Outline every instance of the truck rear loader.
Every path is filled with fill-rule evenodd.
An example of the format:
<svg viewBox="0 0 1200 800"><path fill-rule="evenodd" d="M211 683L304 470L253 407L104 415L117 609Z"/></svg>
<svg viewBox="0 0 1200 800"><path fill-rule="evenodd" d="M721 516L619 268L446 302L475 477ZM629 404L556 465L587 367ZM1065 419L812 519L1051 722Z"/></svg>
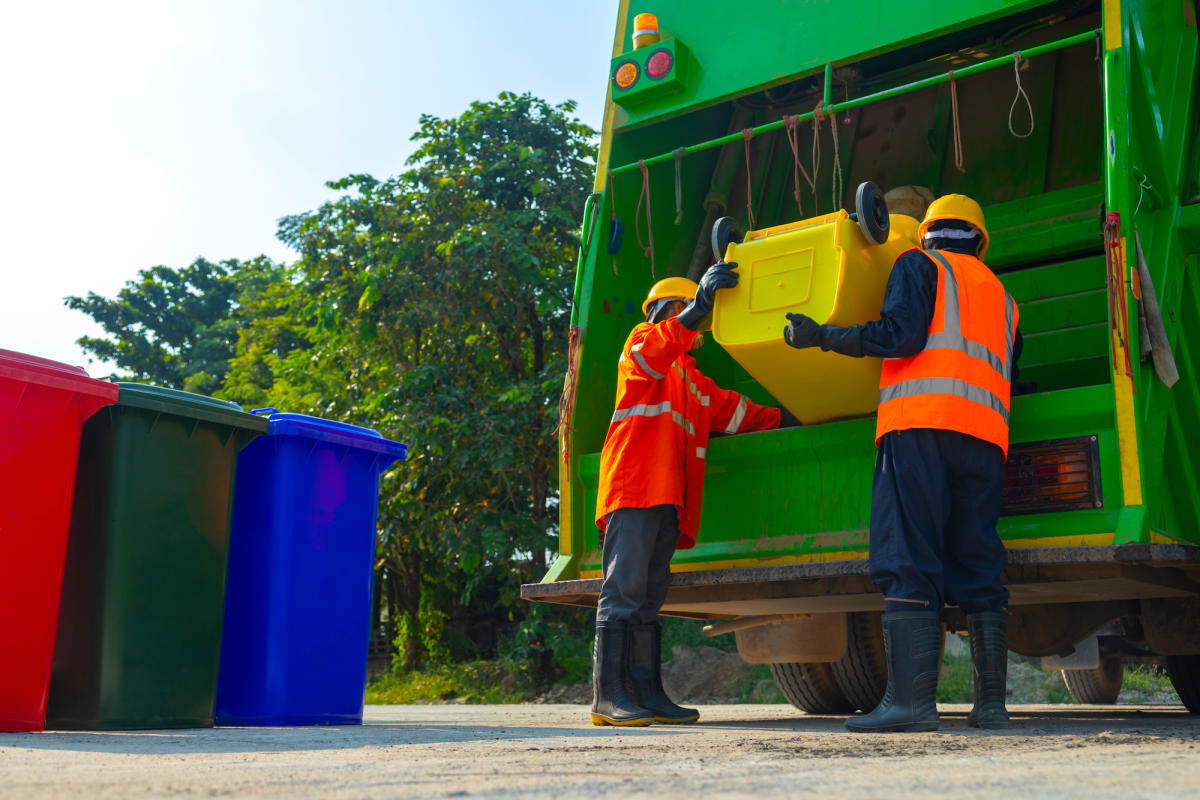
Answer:
<svg viewBox="0 0 1200 800"><path fill-rule="evenodd" d="M747 233L840 221L844 243L868 234L857 188L870 180L887 193L893 221L923 199L960 192L982 203L992 241L985 259L1018 302L1024 342L1019 378L1037 383L1037 391L1013 398L1000 535L1007 548L1011 649L1062 670L1077 701L1114 702L1123 663L1163 665L1189 711L1200 713L1200 155L1196 0L991 0L807 3L748 0L736 6L709 0L622 1L619 7L595 186L583 218L560 446L560 553L542 582L522 587L528 600L592 607L600 590L601 564L594 516L600 452L613 410L618 356L652 282L671 274L697 278L712 261L714 223L729 216ZM733 632L744 660L769 664L781 690L800 709L828 714L873 709L886 684L880 624L883 599L866 575L875 422L873 406L813 365L799 369L786 352L770 355L766 367L709 336L696 355L701 371L764 405L817 392L821 402L801 427L712 439L708 449L702 524L696 548L677 552L664 614L718 621L716 631ZM787 261L790 278L853 300L878 289L829 256L828 242L803 264ZM661 29L632 46L634 15L654 11ZM946 630L966 630L963 616L947 609Z"/></svg>

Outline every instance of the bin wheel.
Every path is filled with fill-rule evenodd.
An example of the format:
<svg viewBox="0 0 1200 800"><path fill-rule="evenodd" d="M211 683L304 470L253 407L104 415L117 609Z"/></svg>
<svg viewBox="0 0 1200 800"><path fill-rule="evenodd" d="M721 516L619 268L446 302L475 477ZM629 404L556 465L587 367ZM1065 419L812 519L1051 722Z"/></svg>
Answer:
<svg viewBox="0 0 1200 800"><path fill-rule="evenodd" d="M729 216L725 216L716 220L711 230L711 242L713 254L716 261L723 261L729 242L741 243L744 237L739 224L735 218Z"/></svg>
<svg viewBox="0 0 1200 800"><path fill-rule="evenodd" d="M1094 669L1061 669L1063 680L1074 702L1082 704L1099 705L1111 705L1117 702L1123 680L1123 666L1119 658L1111 656L1102 657L1100 666Z"/></svg>
<svg viewBox="0 0 1200 800"><path fill-rule="evenodd" d="M852 713L855 708L845 697L835 680L829 663L774 663L769 666L776 685L792 705L806 713L828 715Z"/></svg>
<svg viewBox="0 0 1200 800"><path fill-rule="evenodd" d="M868 241L876 245L884 244L888 240L890 228L890 220L886 202L878 186L873 181L864 181L857 189L855 201L856 210L855 217L862 232Z"/></svg>

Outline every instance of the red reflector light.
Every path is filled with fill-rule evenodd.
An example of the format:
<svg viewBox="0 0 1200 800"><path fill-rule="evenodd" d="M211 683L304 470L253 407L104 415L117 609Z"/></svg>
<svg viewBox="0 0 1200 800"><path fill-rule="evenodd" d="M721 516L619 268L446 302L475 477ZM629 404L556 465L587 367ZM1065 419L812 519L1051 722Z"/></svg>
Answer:
<svg viewBox="0 0 1200 800"><path fill-rule="evenodd" d="M1099 508L1103 506L1101 490L1097 436L1084 436L1075 438L1016 444L1011 446L1005 467L1002 510L1002 515Z"/></svg>
<svg viewBox="0 0 1200 800"><path fill-rule="evenodd" d="M673 58L671 52L666 49L660 49L652 54L649 58L646 65L646 71L650 78L657 79L662 77L671 69L673 62Z"/></svg>

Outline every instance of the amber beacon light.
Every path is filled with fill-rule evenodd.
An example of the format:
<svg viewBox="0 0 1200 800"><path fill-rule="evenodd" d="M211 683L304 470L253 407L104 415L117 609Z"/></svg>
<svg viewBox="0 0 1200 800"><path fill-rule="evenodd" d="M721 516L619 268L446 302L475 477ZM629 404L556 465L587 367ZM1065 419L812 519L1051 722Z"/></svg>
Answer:
<svg viewBox="0 0 1200 800"><path fill-rule="evenodd" d="M634 20L633 45L634 50L657 43L660 39L657 16L650 13L642 13L636 15Z"/></svg>

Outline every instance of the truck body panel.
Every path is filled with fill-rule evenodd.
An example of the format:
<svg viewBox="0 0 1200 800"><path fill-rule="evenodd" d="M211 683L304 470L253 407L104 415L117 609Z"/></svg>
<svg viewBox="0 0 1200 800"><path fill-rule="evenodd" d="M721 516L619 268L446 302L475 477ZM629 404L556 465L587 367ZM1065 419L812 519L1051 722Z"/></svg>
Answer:
<svg viewBox="0 0 1200 800"><path fill-rule="evenodd" d="M914 186L975 197L983 206L992 240L985 260L1019 304L1024 344L1019 377L1038 383L1038 392L1013 398L1004 510L998 530L1010 553L1009 581L1014 607L1196 596L1200 547L1200 128L1197 124L1197 5L1191 0L1106 0L1102 2L957 2L794 4L752 1L734 14L712 0L664 0L655 4L663 35L678 42L689 60L682 88L625 108L612 72L630 52L633 9L621 2L595 193L586 208L572 320L579 338L571 351L562 438L560 554L542 583L522 590L528 600L594 604L601 568L594 514L600 451L614 406L617 358L651 284L668 275L696 276L713 260L706 243L714 214L735 216L750 231L853 208L855 186L868 179L887 189ZM696 548L677 552L666 613L707 618L792 612L859 612L883 607L865 578L876 421L869 415L789 429L715 438L710 442L701 530ZM696 361L717 383L767 405L777 401L708 336ZM1161 307L1164 346L1149 352L1148 297ZM624 243L615 257L606 251L615 218L624 225ZM817 570L781 583L752 570ZM1121 572L1125 548L1136 548L1140 573ZM1179 378L1170 388L1160 376L1172 356ZM1175 547L1166 561L1153 555L1157 545ZM699 586L723 588L697 601Z"/></svg>

